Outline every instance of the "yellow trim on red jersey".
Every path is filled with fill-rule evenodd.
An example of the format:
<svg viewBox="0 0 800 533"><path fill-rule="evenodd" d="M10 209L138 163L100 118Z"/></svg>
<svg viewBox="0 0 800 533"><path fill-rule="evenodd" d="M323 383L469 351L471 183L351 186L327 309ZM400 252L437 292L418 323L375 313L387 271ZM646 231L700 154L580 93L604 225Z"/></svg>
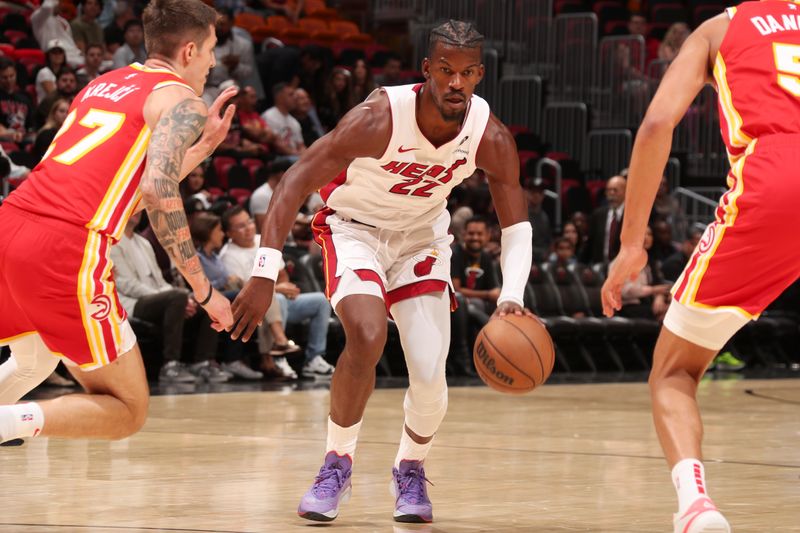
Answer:
<svg viewBox="0 0 800 533"><path fill-rule="evenodd" d="M91 231L102 231L107 230L120 201L144 158L151 133L150 129L145 125L120 166L94 216L86 226Z"/></svg>
<svg viewBox="0 0 800 533"><path fill-rule="evenodd" d="M729 140L732 146L739 148L747 148L753 139L743 131L743 121L739 113L734 106L732 99L732 95L727 80L727 72L724 60L720 51L717 55L714 67L714 77L716 81L719 95L719 101L727 124ZM729 152L729 157L732 168L741 155L734 155Z"/></svg>
<svg viewBox="0 0 800 533"><path fill-rule="evenodd" d="M733 226L738 216L739 212L737 201L744 192L743 170L746 159L755 149L758 140L754 140L748 146L743 156L738 159L731 169L731 173L735 178L735 188L724 195L719 202L724 212L721 220L712 223L714 230L713 240L706 252L699 254L697 264L689 275L689 279L682 296L679 300L682 304L692 307L707 309L724 309L734 311L752 320L754 316L738 306L710 306L696 301L696 296L703 278L715 253L723 239L726 229ZM681 285L682 278L675 283L676 288Z"/></svg>
<svg viewBox="0 0 800 533"><path fill-rule="evenodd" d="M105 350L104 336L100 324L92 318L90 308L94 293L94 285L93 274L99 263L100 255L101 236L97 232L89 231L78 278L77 297L81 311L81 318L92 358L92 362L81 364L81 368L88 369L99 367L109 363Z"/></svg>
<svg viewBox="0 0 800 533"><path fill-rule="evenodd" d="M0 339L0 345L6 345L16 340L29 335L37 333L34 329L33 331L29 331L14 335L10 337Z"/></svg>
<svg viewBox="0 0 800 533"><path fill-rule="evenodd" d="M193 89L187 84L183 82L174 80L167 81L161 82L153 86L152 91L163 88L169 86L180 86L185 88L195 93L194 89Z"/></svg>
<svg viewBox="0 0 800 533"><path fill-rule="evenodd" d="M114 230L110 235L116 241L120 239L124 231L127 222L141 200L141 193L137 187L136 191L126 207L125 207L118 223Z"/></svg>

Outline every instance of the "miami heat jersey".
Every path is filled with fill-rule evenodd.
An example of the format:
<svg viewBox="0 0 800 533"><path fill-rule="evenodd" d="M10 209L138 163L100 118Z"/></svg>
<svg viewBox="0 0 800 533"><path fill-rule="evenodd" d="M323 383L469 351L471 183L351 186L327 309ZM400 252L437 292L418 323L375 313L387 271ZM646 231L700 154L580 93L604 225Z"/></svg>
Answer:
<svg viewBox="0 0 800 533"><path fill-rule="evenodd" d="M416 100L421 84L385 88L391 106L392 132L388 146L381 159L357 158L340 175L321 191L322 198L338 215L381 228L400 231L431 225L445 209L446 200L452 189L474 172L476 154L490 115L489 106L482 98L472 95L461 130L451 141L437 148L420 131L416 117Z"/></svg>
<svg viewBox="0 0 800 533"><path fill-rule="evenodd" d="M188 86L180 77L170 71L135 64L110 72L94 80L75 97L64 123L58 132L41 162L18 189L5 202L33 214L65 221L118 240L140 197L138 186L144 168L146 152L151 133L145 121L143 110L146 99L153 90L173 84Z"/></svg>
<svg viewBox="0 0 800 533"><path fill-rule="evenodd" d="M714 68L714 75L719 93L720 127L732 164L740 157L753 139L772 134L789 133L800 133L800 5L780 0L767 0L758 2L746 2L726 10L731 20L726 35L721 44Z"/></svg>

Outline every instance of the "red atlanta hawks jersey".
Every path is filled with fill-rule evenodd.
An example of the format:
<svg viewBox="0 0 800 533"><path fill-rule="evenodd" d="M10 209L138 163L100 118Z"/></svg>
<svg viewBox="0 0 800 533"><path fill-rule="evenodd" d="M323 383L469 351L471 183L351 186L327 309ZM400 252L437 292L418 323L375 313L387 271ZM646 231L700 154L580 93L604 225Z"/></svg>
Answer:
<svg viewBox="0 0 800 533"><path fill-rule="evenodd" d="M718 53L714 67L714 75L719 93L720 127L732 164L741 156L752 140L765 135L785 133L800 133L800 6L788 1L766 0L759 2L746 2L726 10L731 21Z"/></svg>
<svg viewBox="0 0 800 533"><path fill-rule="evenodd" d="M56 135L44 157L21 186L7 198L7 203L31 213L72 223L118 240L140 197L138 186L144 167L146 152L151 133L145 121L143 110L146 99L153 90L172 85L190 86L170 70L152 69L137 63L108 73L94 80L75 97L64 123Z"/></svg>
<svg viewBox="0 0 800 533"><path fill-rule="evenodd" d="M381 228L399 231L431 225L445 209L446 200L452 189L475 172L475 157L490 115L489 105L481 98L473 94L469 103L461 131L453 140L437 148L420 131L416 118L416 100L421 84L385 88L391 106L392 134L387 148L381 159L357 158L335 179L320 191L324 201L341 216Z"/></svg>

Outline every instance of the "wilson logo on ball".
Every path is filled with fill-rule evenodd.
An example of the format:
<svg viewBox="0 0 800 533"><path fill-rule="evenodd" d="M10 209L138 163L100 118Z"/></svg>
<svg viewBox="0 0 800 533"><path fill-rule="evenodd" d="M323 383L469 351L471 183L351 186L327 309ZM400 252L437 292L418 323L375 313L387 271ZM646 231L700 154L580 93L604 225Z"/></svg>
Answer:
<svg viewBox="0 0 800 533"><path fill-rule="evenodd" d="M514 379L495 368L495 361L493 357L490 357L486 350L482 341L478 343L477 351L479 360L484 366L496 379L509 385L513 385Z"/></svg>

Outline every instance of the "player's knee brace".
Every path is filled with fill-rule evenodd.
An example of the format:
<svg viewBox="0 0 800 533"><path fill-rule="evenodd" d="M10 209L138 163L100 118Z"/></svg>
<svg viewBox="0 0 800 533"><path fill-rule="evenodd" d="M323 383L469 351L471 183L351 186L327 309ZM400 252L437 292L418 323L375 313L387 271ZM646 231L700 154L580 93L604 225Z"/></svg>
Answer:
<svg viewBox="0 0 800 533"><path fill-rule="evenodd" d="M442 380L438 385L428 384L423 387L409 387L406 393L404 402L405 420L406 425L416 434L425 437L435 434L446 413L448 404L448 395L446 382Z"/></svg>
<svg viewBox="0 0 800 533"><path fill-rule="evenodd" d="M10 344L12 355L0 368L0 404L9 404L17 402L27 393L47 378L55 369L59 360L52 354L37 334L33 334L24 337Z"/></svg>

